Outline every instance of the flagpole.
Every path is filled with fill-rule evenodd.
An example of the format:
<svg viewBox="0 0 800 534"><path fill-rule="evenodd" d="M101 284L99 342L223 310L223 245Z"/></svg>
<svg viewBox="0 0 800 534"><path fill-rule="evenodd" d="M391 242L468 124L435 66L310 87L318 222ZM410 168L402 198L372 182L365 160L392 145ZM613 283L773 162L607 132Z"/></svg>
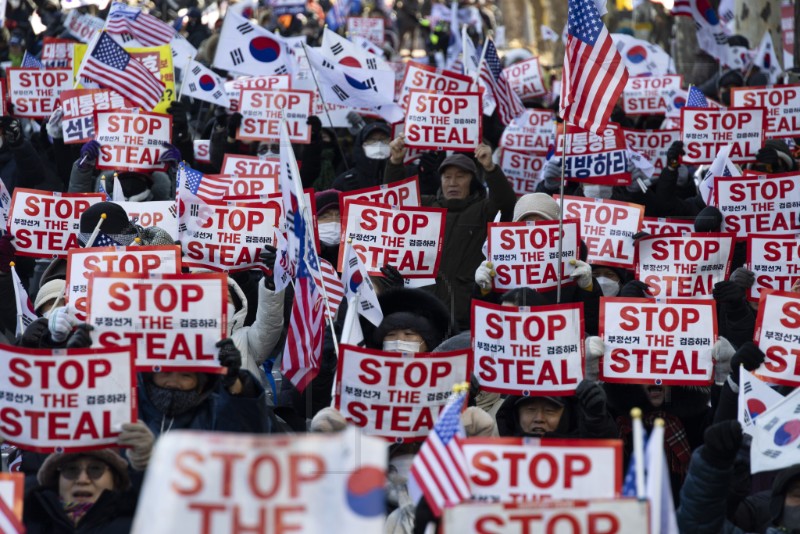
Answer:
<svg viewBox="0 0 800 534"><path fill-rule="evenodd" d="M358 295L353 295L348 300L348 308L346 313L342 333L342 343L350 343L351 331L356 320L358 320L358 313L357 309L358 303ZM335 400L337 389L337 380L336 373L334 373L331 394L331 406L335 407ZM336 334L332 327L332 336L336 341ZM337 347L337 358L339 353Z"/></svg>
<svg viewBox="0 0 800 534"><path fill-rule="evenodd" d="M473 83L477 84L480 76L480 72L483 64L488 47L488 44L491 38L491 32L490 32L484 42L484 43L477 67L477 70L473 77Z"/></svg>
<svg viewBox="0 0 800 534"><path fill-rule="evenodd" d="M104 221L107 217L107 213L101 213L100 218L97 223L84 248L91 248L100 231L101 226Z"/></svg>
<svg viewBox="0 0 800 534"><path fill-rule="evenodd" d="M647 484L658 494L649 496L651 512L651 532L661 532L662 518L662 504L663 481L664 451L663 447L664 433L664 420L660 418L655 419L653 428L650 439L656 439L655 444L651 450L653 454L657 454L659 458L650 465L653 472L648 472L648 478L655 482Z"/></svg>
<svg viewBox="0 0 800 534"><path fill-rule="evenodd" d="M641 418L642 414L641 408L634 408L629 412L632 420L633 436L633 452L631 457L635 463L635 470L636 494L637 498L641 499L645 498L645 463L644 452L643 429Z"/></svg>
<svg viewBox="0 0 800 534"><path fill-rule="evenodd" d="M559 275L557 278L557 304L561 303L562 276L563 262L562 254L563 246L563 234L564 202L565 172L567 153L567 143L568 123L564 119L564 131L562 141L562 151L561 172L559 192L559 219L558 242L558 249L557 256L559 264Z"/></svg>

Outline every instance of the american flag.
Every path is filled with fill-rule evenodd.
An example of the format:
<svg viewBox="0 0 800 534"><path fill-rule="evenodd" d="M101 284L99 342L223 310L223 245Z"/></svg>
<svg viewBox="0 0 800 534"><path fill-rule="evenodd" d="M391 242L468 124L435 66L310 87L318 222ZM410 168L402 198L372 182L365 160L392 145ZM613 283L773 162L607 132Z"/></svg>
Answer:
<svg viewBox="0 0 800 534"><path fill-rule="evenodd" d="M460 392L451 397L411 465L411 474L422 491L433 513L438 518L445 507L456 505L470 498L470 491L468 478L467 461L462 449L461 440L466 437L460 418L465 398L467 392Z"/></svg>
<svg viewBox="0 0 800 534"><path fill-rule="evenodd" d="M564 71L561 90L560 114L564 120L600 135L605 128L611 113L627 82L628 72L620 55L600 17L594 0L569 0L568 35L564 64Z"/></svg>
<svg viewBox="0 0 800 534"><path fill-rule="evenodd" d="M320 258L320 270L322 278L322 282L324 285L332 315L335 316L344 297L345 291L344 285L335 269L327 260Z"/></svg>
<svg viewBox="0 0 800 534"><path fill-rule="evenodd" d="M91 246L94 247L120 246L122 246L122 244L113 239L111 236L102 232L99 232Z"/></svg>
<svg viewBox="0 0 800 534"><path fill-rule="evenodd" d="M220 200L228 194L229 186L231 179L227 178L216 177L212 175L206 175L185 165L183 167L183 177L186 181L185 187L194 195L206 201Z"/></svg>
<svg viewBox="0 0 800 534"><path fill-rule="evenodd" d="M114 3L108 15L105 28L109 33L116 34L128 33L145 46L153 47L168 44L177 33L172 27L155 17L136 8L131 8L124 4Z"/></svg>
<svg viewBox="0 0 800 534"><path fill-rule="evenodd" d="M25 51L22 61L20 66L24 68L37 68L42 69L43 67L42 63L34 56Z"/></svg>
<svg viewBox="0 0 800 534"><path fill-rule="evenodd" d="M146 110L152 109L158 104L165 90L165 84L151 73L147 69L143 64L133 58L106 33L102 33L89 54L85 57L82 69L79 74L97 83L102 87L112 89L135 104Z"/></svg>
<svg viewBox="0 0 800 534"><path fill-rule="evenodd" d="M699 90L696 86L691 86L689 89L687 98L686 107L698 107L705 108L710 107L706 98L703 92Z"/></svg>
<svg viewBox="0 0 800 534"><path fill-rule="evenodd" d="M511 88L503 73L502 66L493 41L490 39L486 45L486 50L484 60L481 64L481 79L490 87L496 103L499 119L506 125L510 124L514 119L525 111L525 109L518 95Z"/></svg>
<svg viewBox="0 0 800 534"><path fill-rule="evenodd" d="M183 208L179 216L179 232L191 234L203 227L213 215L214 211L207 203L205 198L198 195L201 185L208 178L201 173L189 167L183 161L179 166L176 178L176 186L178 201ZM214 198L222 198L221 195Z"/></svg>

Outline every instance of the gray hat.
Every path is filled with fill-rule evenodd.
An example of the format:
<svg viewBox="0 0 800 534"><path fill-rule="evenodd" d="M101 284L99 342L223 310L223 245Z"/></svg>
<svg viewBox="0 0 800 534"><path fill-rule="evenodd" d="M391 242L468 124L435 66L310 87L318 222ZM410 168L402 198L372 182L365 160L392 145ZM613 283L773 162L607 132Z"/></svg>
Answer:
<svg viewBox="0 0 800 534"><path fill-rule="evenodd" d="M535 214L540 216L547 220L559 220L559 207L557 202L550 196L544 193L531 193L520 197L514 207L513 221L518 222L527 216Z"/></svg>
<svg viewBox="0 0 800 534"><path fill-rule="evenodd" d="M105 462L115 475L115 479L119 482L120 486L117 490L126 490L131 486L128 471L128 462L113 449L100 449L76 453L52 453L45 460L39 470L37 475L37 479L40 485L47 487L57 487L59 479L59 468L68 463L81 457L87 457L96 459Z"/></svg>
<svg viewBox="0 0 800 534"><path fill-rule="evenodd" d="M445 158L443 162L440 165L438 169L439 175L450 165L471 173L476 177L478 176L478 170L474 161L468 157L462 154L456 153Z"/></svg>

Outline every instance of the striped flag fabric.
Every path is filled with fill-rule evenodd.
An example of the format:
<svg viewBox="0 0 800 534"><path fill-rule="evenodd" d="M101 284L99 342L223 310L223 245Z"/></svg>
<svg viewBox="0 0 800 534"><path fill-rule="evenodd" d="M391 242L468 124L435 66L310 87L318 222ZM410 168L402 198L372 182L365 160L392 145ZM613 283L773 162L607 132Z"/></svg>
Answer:
<svg viewBox="0 0 800 534"><path fill-rule="evenodd" d="M179 217L179 233L187 233L191 235L205 225L213 214L211 207L207 204L206 199L198 194L207 177L182 162L179 166L176 178L177 203L181 207ZM222 198L223 194L212 198ZM225 190L227 194L227 185Z"/></svg>
<svg viewBox="0 0 800 534"><path fill-rule="evenodd" d="M504 75L502 65L494 44L493 40L488 40L484 59L481 65L481 80L491 88L492 94L497 107L498 116L503 124L508 125L517 117L523 113L525 109L519 97L516 92L512 90Z"/></svg>
<svg viewBox="0 0 800 534"><path fill-rule="evenodd" d="M470 498L470 492L466 457L463 452L461 440L465 439L465 432L460 418L466 396L466 390L452 395L413 461L410 469L411 475L422 492L435 516L440 517L444 508L456 505Z"/></svg>
<svg viewBox="0 0 800 534"><path fill-rule="evenodd" d="M11 270L16 301L17 317L17 323L16 336L21 336L26 328L38 318L28 295L17 273L14 265L12 263Z"/></svg>
<svg viewBox="0 0 800 534"><path fill-rule="evenodd" d="M206 175L185 165L182 166L183 171L179 180L182 185L185 181L185 188L198 197L207 201L219 200L228 194L230 179L220 178L213 175Z"/></svg>
<svg viewBox="0 0 800 534"><path fill-rule="evenodd" d="M600 135L607 125L610 116L628 80L628 73L623 61L607 29L600 19L596 4L591 0L569 0L568 33L561 90L560 107L560 115L566 121Z"/></svg>
<svg viewBox="0 0 800 534"><path fill-rule="evenodd" d="M342 281L332 264L325 259L319 258L320 266L320 271L328 300L328 304L331 310L332 315L335 317L345 294L345 288Z"/></svg>
<svg viewBox="0 0 800 534"><path fill-rule="evenodd" d="M116 34L128 33L144 46L152 47L167 44L172 40L176 33L174 28L155 17L138 9L116 1L112 5L107 18L105 28L109 33Z"/></svg>
<svg viewBox="0 0 800 534"><path fill-rule="evenodd" d="M25 51L23 57L22 61L20 66L24 68L37 68L41 69L44 68L42 63L34 56Z"/></svg>
<svg viewBox="0 0 800 534"><path fill-rule="evenodd" d="M671 16L679 16L692 17L692 8L690 0L675 0L675 1L671 10Z"/></svg>
<svg viewBox="0 0 800 534"><path fill-rule="evenodd" d="M105 88L112 89L135 104L146 110L152 110L160 101L165 89L165 84L151 73L144 65L129 54L106 33L102 32L87 53L77 77L83 76Z"/></svg>

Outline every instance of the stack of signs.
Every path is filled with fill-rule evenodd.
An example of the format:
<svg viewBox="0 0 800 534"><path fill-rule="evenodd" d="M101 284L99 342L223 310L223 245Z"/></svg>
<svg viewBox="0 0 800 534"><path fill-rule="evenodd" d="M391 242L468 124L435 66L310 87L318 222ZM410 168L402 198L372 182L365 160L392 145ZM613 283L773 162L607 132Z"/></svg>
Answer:
<svg viewBox="0 0 800 534"><path fill-rule="evenodd" d="M628 170L627 161L627 147L624 132L617 124L609 123L601 136L573 125L568 125L565 139L563 133L559 133L556 140L555 155L561 157L565 148L567 155L564 159L564 175L566 179L586 183L605 185L627 185L631 183L631 174Z"/></svg>
<svg viewBox="0 0 800 534"><path fill-rule="evenodd" d="M731 144L730 159L735 163L747 163L755 161L757 152L763 145L765 137L764 133L767 113L765 108L735 108L719 109L682 107L681 112L681 140L683 141L686 154L680 159L683 164L703 164L712 163L720 150Z"/></svg>
<svg viewBox="0 0 800 534"><path fill-rule="evenodd" d="M455 93L468 92L476 87L473 78L459 73L448 71L439 71L434 67L411 61L407 63L401 89L398 95L397 102L404 110L408 110L409 91L415 90Z"/></svg>
<svg viewBox="0 0 800 534"><path fill-rule="evenodd" d="M526 109L524 113L507 125L498 144L502 147L500 165L507 177L511 182L517 195L522 195L535 192L541 172L546 161L546 155L555 142L555 114L549 110L531 109Z"/></svg>

